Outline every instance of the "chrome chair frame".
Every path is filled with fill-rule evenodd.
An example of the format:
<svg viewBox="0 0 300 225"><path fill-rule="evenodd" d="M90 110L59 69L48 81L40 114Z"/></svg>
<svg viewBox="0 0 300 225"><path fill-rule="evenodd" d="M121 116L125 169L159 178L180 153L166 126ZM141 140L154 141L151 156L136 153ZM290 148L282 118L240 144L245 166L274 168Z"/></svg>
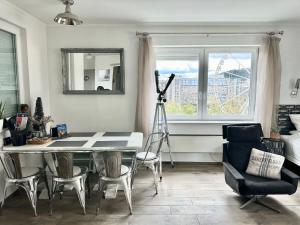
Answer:
<svg viewBox="0 0 300 225"><path fill-rule="evenodd" d="M30 202L34 212L34 216L37 216L37 186L42 172L40 168L39 172L38 172L26 177L18 178L16 176L16 172L17 170L16 165L17 165L14 159L7 153L1 153L0 151L0 160L4 168L5 172L7 176L5 179L5 183L3 199L0 209L2 215L2 209L4 205L6 196L7 188L13 185L17 186L16 187L24 189ZM7 164L9 163L10 165Z"/></svg>
<svg viewBox="0 0 300 225"><path fill-rule="evenodd" d="M158 193L158 172L160 177L162 177L162 169L161 148L166 135L164 132L156 132L149 134L145 145L143 151L142 151L138 153L144 153L145 155L144 159L138 158L136 158L136 165L134 170L134 174L137 173L137 169L141 166L148 168L152 171L156 193L157 195ZM148 153L153 151L153 145L158 142L158 148L156 149L155 158L147 159ZM155 136L159 136L157 140L156 141Z"/></svg>
<svg viewBox="0 0 300 225"><path fill-rule="evenodd" d="M44 156L51 174L52 183L51 187L50 196L50 215L54 214L53 213L53 204L56 194L62 195L64 191L64 185L71 185L75 190L77 194L79 201L81 207L85 216L86 213L85 188L85 184L87 176L88 169L84 167L79 167L81 171L79 174L74 175L69 174L68 177L63 177L59 176L59 173L57 169L59 168L59 167L56 154L63 154L61 153L45 153ZM54 158L51 159L46 157L45 158L46 154L51 154L49 155ZM72 161L72 168L74 168L73 165L73 158ZM69 154L74 154L72 153L66 153Z"/></svg>
<svg viewBox="0 0 300 225"><path fill-rule="evenodd" d="M103 166L102 169L99 165L99 159L96 154L105 154L105 152L102 153L93 153L93 156L97 173L99 174L98 183L98 189L97 191L98 195L98 199L96 209L96 215L100 214L101 200L104 195L104 189L106 184L108 183L119 184L123 186L126 199L129 207L130 213L131 215L132 213L132 192L131 183L132 175L132 171L131 167L128 167L128 171L125 173L123 175L121 170L121 175L117 177L112 177L106 176L106 169L103 162ZM112 152L112 154L119 154L123 154L120 152ZM121 167L123 166L122 164Z"/></svg>

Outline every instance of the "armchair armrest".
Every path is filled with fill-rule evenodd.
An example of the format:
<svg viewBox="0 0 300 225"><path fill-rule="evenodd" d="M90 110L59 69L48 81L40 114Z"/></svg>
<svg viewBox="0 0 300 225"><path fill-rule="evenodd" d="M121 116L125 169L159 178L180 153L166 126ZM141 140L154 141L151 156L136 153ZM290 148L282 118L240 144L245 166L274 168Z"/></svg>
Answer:
<svg viewBox="0 0 300 225"><path fill-rule="evenodd" d="M299 179L300 179L300 177L291 171L284 167L283 167L281 171L281 174L282 180L286 181L292 184L296 187L297 187Z"/></svg>
<svg viewBox="0 0 300 225"><path fill-rule="evenodd" d="M227 162L223 162L224 168L225 180L226 182L235 192L240 193L240 189L241 191L244 185L245 180L243 176L229 163Z"/></svg>
<svg viewBox="0 0 300 225"><path fill-rule="evenodd" d="M240 181L244 180L244 178L231 164L227 162L223 162L224 169L225 169L232 175L235 180L239 180Z"/></svg>

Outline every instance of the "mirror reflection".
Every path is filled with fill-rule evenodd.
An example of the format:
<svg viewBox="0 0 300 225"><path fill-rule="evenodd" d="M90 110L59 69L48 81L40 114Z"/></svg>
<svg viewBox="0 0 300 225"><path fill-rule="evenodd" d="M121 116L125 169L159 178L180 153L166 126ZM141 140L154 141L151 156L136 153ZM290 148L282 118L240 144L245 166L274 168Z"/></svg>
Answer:
<svg viewBox="0 0 300 225"><path fill-rule="evenodd" d="M121 52L67 52L65 56L66 63L65 67L67 82L64 86L64 93L71 94L115 94L119 93L120 95L123 91L123 68L120 68L123 66Z"/></svg>

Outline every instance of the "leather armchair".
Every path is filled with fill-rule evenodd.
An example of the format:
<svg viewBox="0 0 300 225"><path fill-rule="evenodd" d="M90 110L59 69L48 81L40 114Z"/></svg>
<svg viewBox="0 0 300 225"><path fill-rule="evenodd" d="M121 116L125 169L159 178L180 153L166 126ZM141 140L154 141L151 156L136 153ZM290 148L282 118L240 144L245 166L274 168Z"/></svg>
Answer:
<svg viewBox="0 0 300 225"><path fill-rule="evenodd" d="M254 202L256 202L279 213L279 211L261 202L260 199L271 194L288 194L290 195L296 192L299 178L297 175L285 168L282 168L281 175L281 180L277 180L246 174L245 172L247 168L252 148L256 148L267 152L267 148L262 143L263 132L260 124L254 123L256 124L248 124L226 125L223 126L223 139L227 139L227 142L223 144L223 163L226 183L238 194L251 199L241 206L241 209Z"/></svg>

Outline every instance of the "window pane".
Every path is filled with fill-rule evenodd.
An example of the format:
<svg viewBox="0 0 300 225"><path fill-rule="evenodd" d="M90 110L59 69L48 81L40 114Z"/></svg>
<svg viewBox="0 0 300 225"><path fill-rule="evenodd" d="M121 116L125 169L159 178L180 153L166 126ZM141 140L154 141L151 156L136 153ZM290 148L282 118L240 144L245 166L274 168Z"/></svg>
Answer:
<svg viewBox="0 0 300 225"><path fill-rule="evenodd" d="M160 73L160 85L163 90L168 80L168 78L173 72L176 76L169 88L166 95L167 99L166 107L166 111L169 119L192 118L197 118L198 114L198 75L199 67L198 58L193 57L193 59L175 59L169 60L161 59L157 60L157 69Z"/></svg>
<svg viewBox="0 0 300 225"><path fill-rule="evenodd" d="M18 92L16 78L17 74L16 63L16 56L15 37L13 34L0 30L0 101L5 102L5 109L4 116L6 117L11 116L16 114L17 110L17 94Z"/></svg>
<svg viewBox="0 0 300 225"><path fill-rule="evenodd" d="M253 77L252 72L253 72L252 65L252 52L238 52L234 53L210 52L208 55L208 73L207 96L207 113L208 117L221 117L225 118L229 117L238 118L252 117L251 102L251 93L250 86Z"/></svg>

